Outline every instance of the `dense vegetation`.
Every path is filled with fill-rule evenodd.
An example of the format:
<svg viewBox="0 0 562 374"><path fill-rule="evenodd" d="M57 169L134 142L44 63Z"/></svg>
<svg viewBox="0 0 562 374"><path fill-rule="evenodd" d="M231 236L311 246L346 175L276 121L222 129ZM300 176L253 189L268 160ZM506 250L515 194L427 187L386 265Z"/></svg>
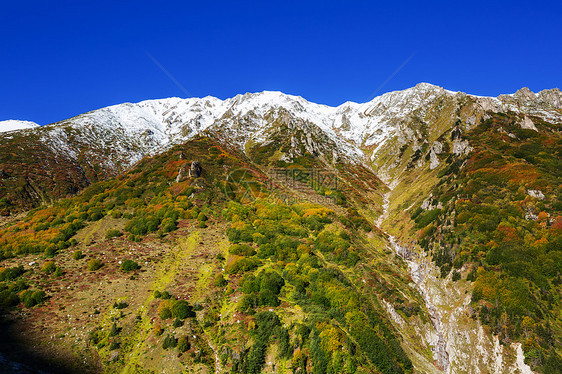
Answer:
<svg viewBox="0 0 562 374"><path fill-rule="evenodd" d="M293 354L292 363L294 372L306 371L307 363L318 373L340 372L353 373L362 367L366 368L373 365L384 373L402 372L411 368L411 363L404 353L388 322L378 309L354 284L342 270L355 267L359 258L358 252L362 251L361 244L353 240L348 230L340 221L349 222L345 217L339 218L330 209L308 204L299 204L291 206L258 201L252 205L229 204L222 214L233 223L227 231L229 239L237 244L230 248L226 269L228 273L244 273L239 283L243 296L238 303L238 311L256 316L256 329L260 332L260 318L264 318L263 308L277 307L290 308L298 305L308 317L301 322L291 324L286 332L281 326L275 327L275 317L270 316L267 323L273 324L270 329L282 356ZM245 372L256 373L260 372L270 339L270 334L256 334L256 342L243 358L241 363L234 362L233 367Z"/></svg>
<svg viewBox="0 0 562 374"><path fill-rule="evenodd" d="M117 297L107 301L107 307L86 312L102 316L88 334L87 347L96 350L107 372L144 371L136 348L142 344L166 358L212 370L216 364L233 373L259 373L265 370L299 373L409 373L414 369L380 303L382 299L404 318L428 320L419 297L409 285L412 280L397 268L396 259L385 251L386 237L370 223L381 209L371 200L380 182L359 165L338 166L338 186L321 184L309 176L310 168L323 166L318 159L305 151L290 164L277 158L279 147L270 142L267 149L251 148L247 156L226 148L210 138L200 137L158 156L142 160L133 170L116 178L95 183L77 195L31 211L23 218L6 223L0 230L0 260L7 265L0 270L0 307L5 313L18 307L49 310L48 301L57 298L59 290L72 288L66 278L79 274L95 285L109 279L145 294L138 300ZM414 207L410 214L420 247L431 253L443 276L474 281L473 314L499 336L502 343L521 341L529 364L548 374L562 366L559 353L562 246L560 129L540 122L541 133L522 129L508 116L497 115L464 135L455 129L449 134L455 139L466 137L474 148L469 157L441 153L442 167L426 208ZM297 193L281 183L271 183L262 171L266 167L286 167L299 176ZM199 159L204 171L198 178L184 174L191 161L186 155ZM330 197L317 203L306 202L302 196ZM102 227L101 234L94 240L83 233ZM163 249L173 261L151 268L167 257L155 253ZM188 253L201 259L198 269L190 263ZM428 146L412 156L417 162ZM205 248L206 253L191 254L195 248ZM162 282L152 281L145 272ZM197 233L209 234L203 240Z"/></svg>
<svg viewBox="0 0 562 374"><path fill-rule="evenodd" d="M344 199L341 191L306 179L300 182L308 186L307 193L336 196L326 201L332 206L339 206L340 214L321 205L293 201L284 203L264 187L263 176L238 154L225 150L208 138L200 138L160 156L143 160L127 174L111 180L95 183L77 196L29 212L25 218L7 225L0 232L0 256L5 261L15 262L30 255L42 257L41 272L35 275L43 285L49 285L48 280L66 276L59 264L67 256L73 260L72 266L100 278L112 271L133 282L144 272L140 260L129 251L116 267L112 260L89 252L88 245L77 240L80 232L99 223L119 223L119 227L106 230L101 239L104 246L116 249L138 243L176 242L189 230L222 230L230 245L215 259L216 265L207 284L211 293L204 304L191 305L187 300L189 293L177 294L157 289L146 295L148 310L137 315L131 327L126 320L133 307L131 300L119 299L112 301L100 324L90 331L88 344L97 350L109 371L118 372L133 364L113 357L124 357L139 344L136 337L146 333L163 351L176 351L184 361L213 367L212 350L203 336L208 336L215 344L222 366L234 372L259 373L267 365L265 357L273 353L276 364L294 372L335 373L369 372L374 368L384 373L411 372L412 366L382 309L371 292L394 294L387 284L367 290L351 272L358 268L361 255L367 255L367 243L359 237L374 228L353 206L354 199ZM17 267L2 271L2 304L8 309L21 303L29 307L42 302L47 295L17 279L27 270ZM178 178L178 170L188 167L186 152L195 153L204 167L201 178L188 177ZM225 177L224 166L251 170L238 179ZM249 196L246 192L255 186L247 180L253 178L260 187ZM219 312L225 305L232 305L231 312ZM301 170L310 165L294 165ZM348 196L361 197L351 191Z"/></svg>
<svg viewBox="0 0 562 374"><path fill-rule="evenodd" d="M430 208L413 210L412 216L418 229L418 242L422 248L431 252L444 277L452 271L453 279L460 279L460 270L464 269L467 279L474 281L473 302L478 318L500 336L501 342L522 341L527 361L534 368L538 368L547 373L556 373L562 365L558 330L561 306L562 264L562 140L559 127L544 123L537 124L541 132L520 128L515 117L498 114L464 135L474 148L469 158L449 156L447 165L439 174L440 180L433 190ZM462 135L453 131L453 137Z"/></svg>

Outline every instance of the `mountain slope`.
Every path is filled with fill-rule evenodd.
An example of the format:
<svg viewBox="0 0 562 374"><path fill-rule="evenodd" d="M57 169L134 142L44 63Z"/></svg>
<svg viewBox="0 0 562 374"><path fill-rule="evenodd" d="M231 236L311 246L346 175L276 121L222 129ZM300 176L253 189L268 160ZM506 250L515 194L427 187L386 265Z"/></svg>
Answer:
<svg viewBox="0 0 562 374"><path fill-rule="evenodd" d="M405 143L412 143L412 152L430 145L438 129L448 129L459 119L473 127L489 111L514 111L522 116L523 126L533 126L529 115L558 123L562 120L560 105L562 95L559 90L546 90L536 95L527 90L521 90L513 95L502 95L497 98L482 98L451 92L429 84L422 83L410 89L385 94L365 104L345 103L335 108L308 102L302 98L273 92L240 95L223 101L212 97L187 99L174 98L116 105L87 113L70 119L22 133L0 135L0 145L4 155L17 153L21 147L40 150L21 160L24 164L23 170L10 159L3 158L0 163L12 171L9 177L3 177L2 183L8 187L0 190L0 199L4 199L3 212L16 211L73 193L93 181L121 173L143 157L161 152L174 144L180 144L207 129L229 141L236 141L242 149L247 143L263 144L281 117L288 116L308 127L304 131L309 141L323 133L322 138L331 140L329 146L320 151L331 159L342 157L360 161L365 153L375 162L375 169L382 178L390 178L403 169L394 167L398 158L403 159ZM67 181L51 179L40 165L46 157L62 163L58 174L71 174ZM22 192L15 195L8 193L17 188ZM316 146L324 147L323 141Z"/></svg>
<svg viewBox="0 0 562 374"><path fill-rule="evenodd" d="M239 95L231 99L165 99L105 108L48 126L0 135L0 207L5 214L52 201L22 218L11 218L0 231L3 306L29 309L31 318L14 325L32 340L22 340L49 356L40 327L54 320L47 334L64 336L52 347L73 357L86 356L94 373L100 366L107 372L178 371L187 365L203 372L429 372L442 373L555 372L560 362L560 275L559 262L561 96L559 89L533 93L526 89L496 98L475 97L422 83L408 90L389 93L364 104L345 103L336 108L310 103L302 98L275 92ZM73 317L72 326L91 334L66 333L61 313ZM93 269L81 262L76 250L88 256ZM164 289L175 297L157 300ZM95 259L106 265L96 270ZM532 262L540 257L542 270ZM70 308L65 299L76 300Z"/></svg>

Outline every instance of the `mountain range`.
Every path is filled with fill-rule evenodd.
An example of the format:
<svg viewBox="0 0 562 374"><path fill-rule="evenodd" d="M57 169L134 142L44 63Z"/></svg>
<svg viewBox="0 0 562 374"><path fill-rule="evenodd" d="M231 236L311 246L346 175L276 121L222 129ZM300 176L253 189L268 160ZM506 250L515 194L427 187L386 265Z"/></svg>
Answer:
<svg viewBox="0 0 562 374"><path fill-rule="evenodd" d="M428 127L429 131L437 131L452 127L456 121L463 121L468 127L476 125L489 112L512 112L519 115L523 128L534 128L533 118L557 123L561 121L562 95L559 89L545 90L535 94L525 88L511 95L501 95L497 98L479 97L451 91L425 83L421 83L407 90L387 93L364 104L347 102L337 107L330 107L309 102L302 98L275 92L267 92L239 95L223 101L213 97L184 99L176 98L146 101L135 104L127 103L100 109L52 124L40 127L24 121L3 121L2 127L14 128L23 127L31 130L17 133L5 132L0 135L2 173L11 176L2 181L13 192L18 191L13 203L29 208L38 202L45 202L76 192L82 187L107 175L114 176L128 169L143 157L154 155L201 134L212 134L234 143L242 149L250 145L265 145L271 133L277 131L276 120L288 121L315 136L299 139L306 150L351 160L368 164L375 159L381 176L395 173L389 165L379 165L382 155L408 142L415 148L434 140L421 133L417 127ZM20 159L9 156L17 153L18 146L26 148L26 164L51 165L32 170L18 170L17 163ZM55 164L62 166L64 175L50 173L57 168ZM317 135L326 140L327 144L315 143ZM0 192L0 196L9 194Z"/></svg>
<svg viewBox="0 0 562 374"><path fill-rule="evenodd" d="M249 93L224 100L212 97L160 99L110 106L45 126L14 120L0 122L0 303L15 343L28 349L34 360L61 371L117 372L364 373L557 373L562 368L560 297L562 278L562 92L557 88L534 93L527 88L494 98L449 91L425 82L403 91L389 92L363 104L348 102L334 108L278 92ZM16 361L25 357L5 346L0 348Z"/></svg>

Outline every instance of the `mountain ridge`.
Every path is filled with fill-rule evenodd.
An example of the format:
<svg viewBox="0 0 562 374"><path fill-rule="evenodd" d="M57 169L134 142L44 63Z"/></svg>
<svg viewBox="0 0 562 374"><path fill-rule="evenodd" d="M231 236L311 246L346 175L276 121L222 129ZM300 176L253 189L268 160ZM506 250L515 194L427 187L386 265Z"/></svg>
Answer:
<svg viewBox="0 0 562 374"><path fill-rule="evenodd" d="M514 112L523 128L536 129L535 122L562 123L562 94L559 89L544 90L536 94L525 88L508 95L501 95L497 98L479 97L449 90L427 83L420 83L406 90L385 93L366 103L347 102L335 107L310 102L303 98L274 91L240 94L224 100L209 96L202 98L171 98L119 104L95 110L51 124L26 130L0 133L0 147L3 151L2 162L5 169L0 180L0 200L7 195L1 191L3 184L19 188L21 192L7 200L27 201L44 202L75 192L94 181L117 175L130 168L144 157L157 154L204 133L235 143L244 152L253 146L270 144L268 139L282 128L291 127L286 134L288 147L277 156L286 161L305 153L323 155L323 160L333 166L338 159L372 168L387 184L403 172L405 165L396 168L397 155L403 154L405 146L411 147L413 152L432 146L432 164L437 165L440 145L433 144L442 133L460 121L466 131L497 112ZM59 162L67 183L54 179L49 170L39 165L46 163L56 166ZM24 171L19 171L22 158L11 158L21 149L28 149ZM454 149L465 151L469 145L457 142Z"/></svg>
<svg viewBox="0 0 562 374"><path fill-rule="evenodd" d="M29 121L13 120L3 120L5 121L0 121L0 133L7 132L22 130L31 129L39 126L37 123Z"/></svg>
<svg viewBox="0 0 562 374"><path fill-rule="evenodd" d="M138 136L146 138L146 146L142 147L144 151L153 152L179 142L184 141L210 127L226 115L243 116L252 113L262 117L268 111L277 107L283 107L299 118L316 124L329 135L342 136L346 141L358 146L383 145L388 135L388 125L393 119L407 116L438 96L456 96L473 98L485 110L499 111L511 110L516 112L529 111L534 115L558 122L562 122L562 94L558 88L541 91L535 94L525 87L512 94L501 94L497 98L472 95L458 91L454 92L428 83L420 83L415 86L404 90L388 92L364 103L359 103L348 101L338 106L330 106L309 101L300 96L289 95L278 91L266 91L242 94L223 100L211 96L183 99L176 97L162 99L146 100L136 103L122 103L94 110L41 127L53 130L57 126L72 124L87 126L106 126L108 130L113 126L120 125L119 130L131 136Z"/></svg>

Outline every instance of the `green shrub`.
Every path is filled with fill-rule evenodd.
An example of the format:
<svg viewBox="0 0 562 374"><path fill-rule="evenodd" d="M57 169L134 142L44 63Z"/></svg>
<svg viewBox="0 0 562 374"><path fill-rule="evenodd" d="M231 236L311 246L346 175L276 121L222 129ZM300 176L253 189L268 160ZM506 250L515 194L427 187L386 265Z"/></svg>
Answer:
<svg viewBox="0 0 562 374"><path fill-rule="evenodd" d="M262 263L258 259L252 258L247 258L243 257L234 261L226 266L225 270L227 274L232 274L239 273L255 269Z"/></svg>
<svg viewBox="0 0 562 374"><path fill-rule="evenodd" d="M44 263L41 269L41 271L47 274L51 274L51 273L55 272L56 268L54 261L48 261Z"/></svg>
<svg viewBox="0 0 562 374"><path fill-rule="evenodd" d="M187 301L183 300L179 300L175 302L174 302L171 308L171 310L172 316L183 320L184 319L188 318L195 317L195 313L192 308Z"/></svg>
<svg viewBox="0 0 562 374"><path fill-rule="evenodd" d="M232 243L249 242L253 242L253 234L256 232L252 229L249 226L241 229L232 228L228 228L226 231L228 238Z"/></svg>
<svg viewBox="0 0 562 374"><path fill-rule="evenodd" d="M20 266L9 268L5 268L1 270L0 271L0 281L14 280L20 276L24 273L24 267L20 265Z"/></svg>
<svg viewBox="0 0 562 374"><path fill-rule="evenodd" d="M116 322L115 321L112 325L109 335L111 337L113 337L119 334L120 329L117 326Z"/></svg>
<svg viewBox="0 0 562 374"><path fill-rule="evenodd" d="M202 222L208 220L208 217L202 212L200 212L197 217L198 220Z"/></svg>
<svg viewBox="0 0 562 374"><path fill-rule="evenodd" d="M283 278L275 271L262 271L255 280L259 283L260 291L265 290L271 290L274 294L278 294L285 283Z"/></svg>
<svg viewBox="0 0 562 374"><path fill-rule="evenodd" d="M165 218L162 222L162 229L164 233L167 233L173 231L177 229L177 222L175 219L171 218Z"/></svg>
<svg viewBox="0 0 562 374"><path fill-rule="evenodd" d="M117 237L119 237L123 235L121 231L116 229L111 229L107 231L105 236L107 240L108 239L111 239Z"/></svg>
<svg viewBox="0 0 562 374"><path fill-rule="evenodd" d="M256 254L256 253L255 249L250 246L246 244L234 244L229 247L229 253L236 255L243 256L252 256Z"/></svg>
<svg viewBox="0 0 562 374"><path fill-rule="evenodd" d="M130 220L125 226L125 230L136 236L142 236L148 233L155 232L157 231L160 224L160 218L153 216L138 216Z"/></svg>
<svg viewBox="0 0 562 374"><path fill-rule="evenodd" d="M275 293L268 289L264 289L266 290L260 290L259 295L259 305L266 306L271 306L275 307L279 305L279 301L278 297Z"/></svg>
<svg viewBox="0 0 562 374"><path fill-rule="evenodd" d="M137 262L133 261L129 259L127 259L123 261L120 267L121 270L125 272L127 272L139 269L140 267Z"/></svg>
<svg viewBox="0 0 562 374"><path fill-rule="evenodd" d="M118 301L120 302L115 301L113 305L113 308L118 309L123 309L127 307L128 305L129 304L124 301Z"/></svg>
<svg viewBox="0 0 562 374"><path fill-rule="evenodd" d="M338 235L332 232L323 231L323 232L319 234L315 242L316 248L322 252L339 252L346 251L350 246L349 241L343 238L342 235Z"/></svg>
<svg viewBox="0 0 562 374"><path fill-rule="evenodd" d="M7 290L4 290L0 291L0 309L3 308L9 308L15 306L20 303L20 299L18 295L14 292L6 289Z"/></svg>
<svg viewBox="0 0 562 374"><path fill-rule="evenodd" d="M248 274L243 277L241 284L241 287L242 291L246 294L254 293L255 292L259 292L260 286L259 288L260 285L258 281L256 281L256 277L252 274Z"/></svg>
<svg viewBox="0 0 562 374"><path fill-rule="evenodd" d="M167 291L163 291L161 294L161 298L164 299L170 299L171 297L170 293Z"/></svg>
<svg viewBox="0 0 562 374"><path fill-rule="evenodd" d="M87 265L87 269L90 271L95 271L99 269L103 266L103 264L100 260L96 259L90 259Z"/></svg>
<svg viewBox="0 0 562 374"><path fill-rule="evenodd" d="M213 283L215 287L223 287L227 285L228 283L221 272L215 276L214 281Z"/></svg>
<svg viewBox="0 0 562 374"><path fill-rule="evenodd" d="M415 220L417 228L423 228L430 224L431 223L442 213L442 209L432 209L434 210L429 210L423 213L418 215Z"/></svg>
<svg viewBox="0 0 562 374"><path fill-rule="evenodd" d="M270 338L274 331L276 331L276 327L281 325L278 316L272 312L260 312L255 315L256 328L254 331L255 339L256 339L254 344L250 349L243 363L242 372L256 374L260 373L265 363L265 358Z"/></svg>
<svg viewBox="0 0 562 374"><path fill-rule="evenodd" d="M42 303L45 299L46 295L44 291L40 290L33 291L31 290L27 290L22 293L21 298L26 308L30 308L34 306Z"/></svg>
<svg viewBox="0 0 562 374"><path fill-rule="evenodd" d="M88 218L88 220L93 221L97 221L103 218L104 216L105 215L101 212L95 212L91 214L90 214Z"/></svg>
<svg viewBox="0 0 562 374"><path fill-rule="evenodd" d="M56 277L60 277L64 274L62 269L61 267L57 267L54 273L55 278Z"/></svg>
<svg viewBox="0 0 562 374"><path fill-rule="evenodd" d="M165 320L170 318L172 317L172 313L170 309L167 305L162 302L159 307L158 310L158 315L159 315L161 319Z"/></svg>
<svg viewBox="0 0 562 374"><path fill-rule="evenodd" d="M79 260L83 258L84 256L81 250L77 250L73 252L72 257L75 260Z"/></svg>
<svg viewBox="0 0 562 374"><path fill-rule="evenodd" d="M48 258L52 258L52 257L56 256L57 252L58 246L52 243L45 249L44 254L44 256Z"/></svg>
<svg viewBox="0 0 562 374"><path fill-rule="evenodd" d="M176 318L173 323L173 327L177 328L183 326L184 323L183 322L181 319Z"/></svg>
<svg viewBox="0 0 562 374"><path fill-rule="evenodd" d="M164 340L162 346L163 349L174 348L176 347L177 343L177 342L176 338L172 335L168 335Z"/></svg>
<svg viewBox="0 0 562 374"><path fill-rule="evenodd" d="M257 308L259 305L259 300L258 296L252 293L253 294L245 294L241 299L238 304L237 309L240 311L250 315L255 313L254 308Z"/></svg>
<svg viewBox="0 0 562 374"><path fill-rule="evenodd" d="M190 344L187 336L183 336L179 338L177 346L178 346L178 350L183 353L190 349Z"/></svg>

